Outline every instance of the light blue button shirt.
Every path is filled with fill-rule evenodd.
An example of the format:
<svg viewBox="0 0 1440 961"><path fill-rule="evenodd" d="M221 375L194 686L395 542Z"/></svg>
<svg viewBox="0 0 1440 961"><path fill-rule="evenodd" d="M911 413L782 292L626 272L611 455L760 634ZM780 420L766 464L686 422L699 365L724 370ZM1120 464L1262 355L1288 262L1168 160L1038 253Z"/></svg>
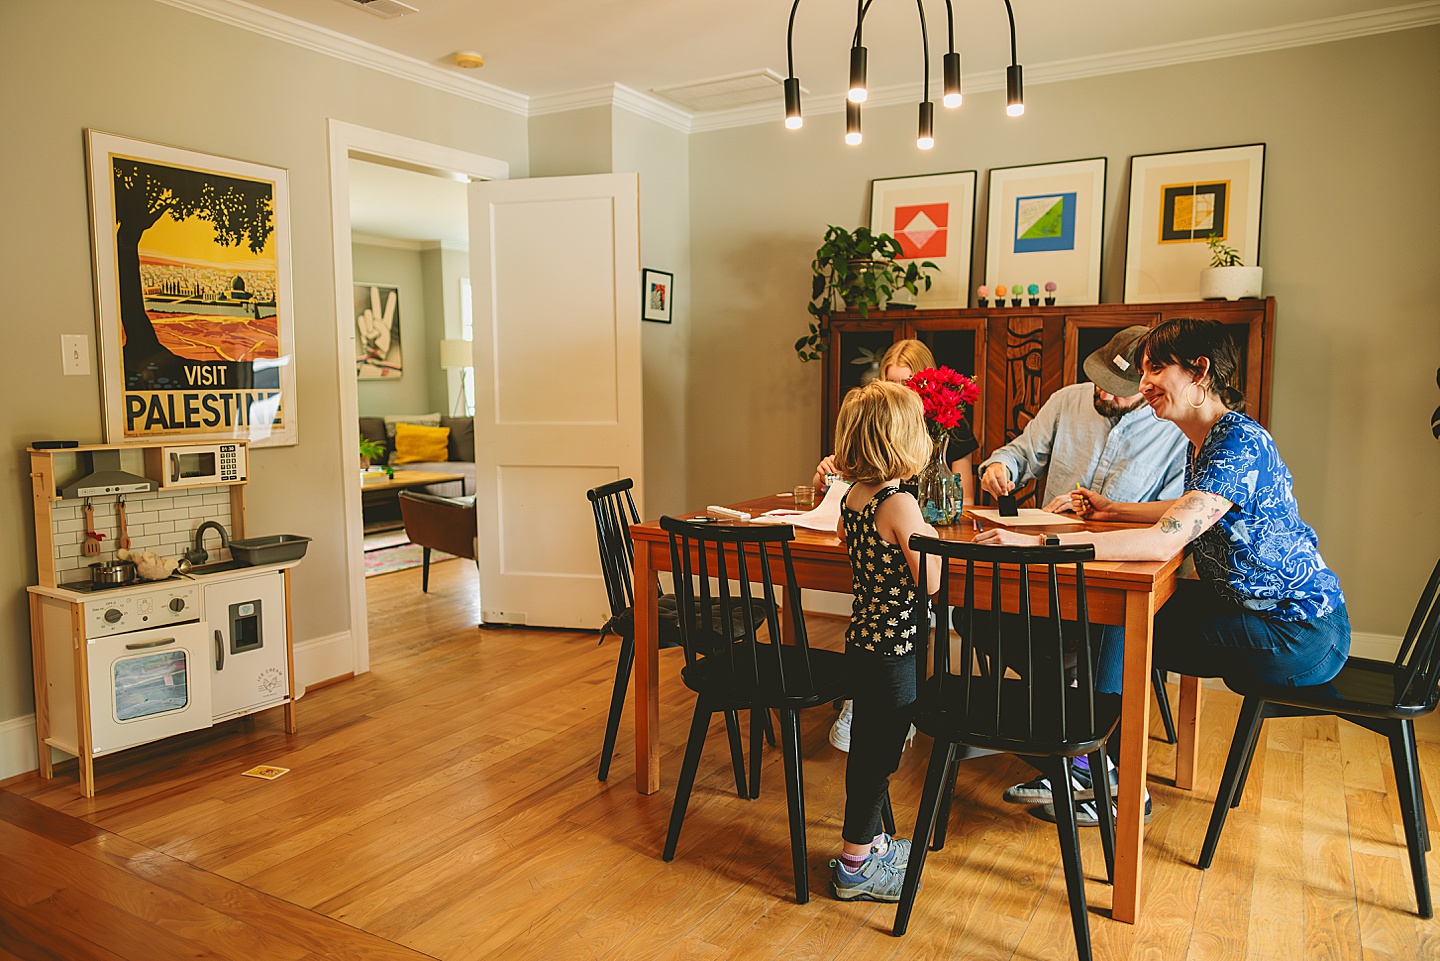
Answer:
<svg viewBox="0 0 1440 961"><path fill-rule="evenodd" d="M1094 410L1094 385L1085 381L1055 391L1017 438L994 452L981 466L982 471L992 463L1004 463L1017 487L1044 473L1047 481L1037 506L1043 506L1054 497L1075 489L1077 483L1118 502L1142 502L1177 499L1183 492L1187 439L1175 424L1157 417L1148 404L1113 421Z"/></svg>

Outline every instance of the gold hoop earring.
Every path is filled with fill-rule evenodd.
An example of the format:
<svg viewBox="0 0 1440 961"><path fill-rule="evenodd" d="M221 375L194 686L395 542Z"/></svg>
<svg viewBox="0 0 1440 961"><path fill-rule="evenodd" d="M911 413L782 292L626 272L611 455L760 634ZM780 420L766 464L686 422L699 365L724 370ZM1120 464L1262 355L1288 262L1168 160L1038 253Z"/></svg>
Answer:
<svg viewBox="0 0 1440 961"><path fill-rule="evenodd" d="M1191 400L1189 394L1189 387L1187 391L1186 401L1189 406L1194 409L1199 409L1204 406L1206 398L1206 391L1198 382L1192 382L1191 387L1198 388L1200 392L1200 401L1197 403Z"/></svg>

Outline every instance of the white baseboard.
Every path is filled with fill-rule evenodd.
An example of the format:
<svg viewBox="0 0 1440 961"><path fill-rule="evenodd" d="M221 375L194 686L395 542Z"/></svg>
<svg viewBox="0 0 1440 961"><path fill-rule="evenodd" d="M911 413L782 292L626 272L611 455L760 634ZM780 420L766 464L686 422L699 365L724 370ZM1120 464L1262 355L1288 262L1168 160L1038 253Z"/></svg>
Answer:
<svg viewBox="0 0 1440 961"><path fill-rule="evenodd" d="M30 714L0 722L0 780L32 772L38 769L35 714Z"/></svg>
<svg viewBox="0 0 1440 961"><path fill-rule="evenodd" d="M804 612L848 617L852 614L853 595L814 590L803 590L801 600L801 605Z"/></svg>
<svg viewBox="0 0 1440 961"><path fill-rule="evenodd" d="M327 636L300 642L295 645L294 654L297 699L302 696L306 687L341 676L352 674L355 670L353 640L350 632L346 631Z"/></svg>

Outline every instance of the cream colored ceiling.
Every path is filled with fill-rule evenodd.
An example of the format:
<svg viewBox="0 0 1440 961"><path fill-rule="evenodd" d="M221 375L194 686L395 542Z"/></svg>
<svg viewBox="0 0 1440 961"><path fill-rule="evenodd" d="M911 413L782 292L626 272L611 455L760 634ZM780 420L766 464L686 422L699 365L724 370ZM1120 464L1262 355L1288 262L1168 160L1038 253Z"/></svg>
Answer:
<svg viewBox="0 0 1440 961"><path fill-rule="evenodd" d="M386 21L340 0L166 0L180 6L258 8L531 98L549 98L617 83L639 91L765 68L786 74L785 30L791 4L782 0L407 0L419 13ZM1376 32L1400 21L1440 19L1440 3L1397 4L1383 0L1014 0L1019 58L1031 77L1065 73L1067 63L1081 73L1085 64L1123 59L1146 63L1213 57L1226 46L1289 45L1306 36L1321 38L1328 32ZM830 98L842 90L856 6L851 0L803 0L798 9L795 46L796 72L812 96ZM865 22L873 89L919 82L920 43L916 5L902 0L876 0ZM955 0L956 42L968 73L998 71L1009 61L1004 0ZM945 42L945 5L927 0L933 77ZM483 52L487 65L475 72L448 66L448 55L463 48ZM1198 44L1204 44L1205 57L1189 56Z"/></svg>

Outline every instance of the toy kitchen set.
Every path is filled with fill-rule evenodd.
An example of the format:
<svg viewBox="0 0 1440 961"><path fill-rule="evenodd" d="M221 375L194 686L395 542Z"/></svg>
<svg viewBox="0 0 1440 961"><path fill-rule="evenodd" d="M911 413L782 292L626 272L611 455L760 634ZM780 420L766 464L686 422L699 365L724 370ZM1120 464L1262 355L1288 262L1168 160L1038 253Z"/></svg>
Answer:
<svg viewBox="0 0 1440 961"><path fill-rule="evenodd" d="M248 448L242 441L213 444L103 445L29 449L39 583L29 590L40 774L53 777L52 748L78 757L80 789L87 798L95 793L93 758L283 705L285 731L296 733L290 615L290 570L304 553L310 539L291 535L245 538L245 502Z"/></svg>

